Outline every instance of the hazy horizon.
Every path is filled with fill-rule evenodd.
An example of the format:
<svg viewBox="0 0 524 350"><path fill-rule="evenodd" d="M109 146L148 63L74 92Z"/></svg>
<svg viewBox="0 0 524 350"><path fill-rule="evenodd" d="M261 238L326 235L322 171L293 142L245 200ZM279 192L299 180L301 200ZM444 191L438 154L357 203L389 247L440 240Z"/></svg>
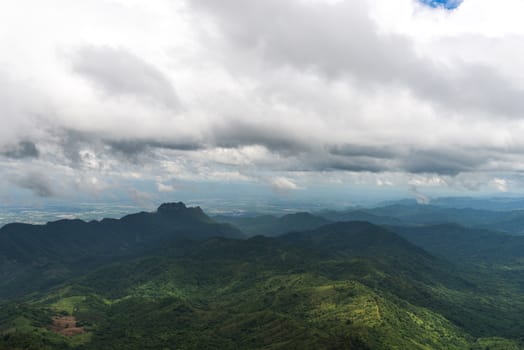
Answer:
<svg viewBox="0 0 524 350"><path fill-rule="evenodd" d="M199 206L209 215L245 216L250 217L261 215L270 215L281 216L287 214L301 212L320 213L326 210L340 211L363 208L368 209L377 208L396 204L405 205L437 206L438 207L495 211L515 211L524 210L524 196L510 196L506 195L495 196L464 197L430 197L418 198L404 197L358 201L336 200L332 198L301 199L295 198L269 197L252 198L248 199L239 197L227 199L222 197L208 198L189 197L185 198L167 198L157 203L149 202L140 204L132 201L124 202L83 202L72 204L65 201L57 201L38 206L30 203L15 206L9 205L0 205L0 227L10 223L44 224L48 222L66 219L80 219L85 221L98 220L109 218L118 219L126 215L143 211L154 212L162 203L177 202L182 202L189 207Z"/></svg>

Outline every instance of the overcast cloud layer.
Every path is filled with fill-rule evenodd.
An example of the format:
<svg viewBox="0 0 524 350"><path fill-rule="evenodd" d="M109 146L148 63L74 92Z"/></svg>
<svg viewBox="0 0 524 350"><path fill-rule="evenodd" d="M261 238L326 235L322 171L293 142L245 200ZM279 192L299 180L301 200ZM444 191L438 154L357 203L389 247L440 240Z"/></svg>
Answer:
<svg viewBox="0 0 524 350"><path fill-rule="evenodd" d="M524 73L519 64L524 61L524 25L519 15L524 13L524 3L519 0L477 0L453 1L441 6L442 1L391 0L248 0L96 0L73 2L66 0L6 0L0 6L0 197L4 203L43 198L132 200L139 203L177 195L180 184L252 184L280 196L292 196L324 185L336 188L400 189L419 199L425 192L465 194L503 192L522 192L524 163Z"/></svg>

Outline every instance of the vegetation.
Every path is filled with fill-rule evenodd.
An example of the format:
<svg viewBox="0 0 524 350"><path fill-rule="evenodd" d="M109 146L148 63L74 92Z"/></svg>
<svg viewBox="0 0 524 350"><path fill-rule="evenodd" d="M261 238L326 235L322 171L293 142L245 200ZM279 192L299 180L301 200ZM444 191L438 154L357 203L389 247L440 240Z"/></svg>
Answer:
<svg viewBox="0 0 524 350"><path fill-rule="evenodd" d="M111 260L102 254L101 260L81 267L76 259L61 259L51 265L33 266L34 271L48 273L49 268L68 271L62 279L17 289L18 297L6 296L0 307L0 349L371 349L523 349L524 277L519 273L517 252L511 260L485 255L459 260L459 256L467 256L467 249L449 250L449 254L434 254L439 250L463 240L471 231L457 227L456 232L445 226L420 229L395 227L403 235L429 250L432 254L387 229L364 222L331 223L308 231L288 233L277 237L256 236L246 240L214 236L215 229L191 239L180 233L144 249L134 248L132 254L122 254ZM67 337L52 330L53 318L72 316L84 333ZM194 224L200 227L217 227L213 220L199 214ZM496 244L499 234L483 231L490 244ZM82 255L97 258L95 254L87 244ZM18 261L18 271L23 274L30 268ZM447 240L429 239L440 233ZM472 251L483 247L481 241L472 246ZM16 264L6 256L5 263ZM70 242L61 242L70 247Z"/></svg>

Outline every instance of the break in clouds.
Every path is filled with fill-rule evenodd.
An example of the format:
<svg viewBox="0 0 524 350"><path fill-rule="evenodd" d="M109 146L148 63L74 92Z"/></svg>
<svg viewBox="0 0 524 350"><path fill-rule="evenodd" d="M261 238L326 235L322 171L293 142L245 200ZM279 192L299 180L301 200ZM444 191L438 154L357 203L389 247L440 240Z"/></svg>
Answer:
<svg viewBox="0 0 524 350"><path fill-rule="evenodd" d="M95 199L108 194L145 200L158 194L176 192L179 182L260 184L270 192L286 195L322 184L344 188L363 184L380 188L401 188L417 197L429 188L445 191L505 192L521 190L524 119L524 77L519 66L524 54L521 43L524 27L518 15L524 10L524 4L516 0L454 2L402 0L370 0L356 1L330 0L248 1L230 0L144 1L96 0L87 2L18 0L0 4L0 114L0 197L13 201L22 192L37 197L69 198L76 192ZM149 192L135 189L137 183L151 183Z"/></svg>

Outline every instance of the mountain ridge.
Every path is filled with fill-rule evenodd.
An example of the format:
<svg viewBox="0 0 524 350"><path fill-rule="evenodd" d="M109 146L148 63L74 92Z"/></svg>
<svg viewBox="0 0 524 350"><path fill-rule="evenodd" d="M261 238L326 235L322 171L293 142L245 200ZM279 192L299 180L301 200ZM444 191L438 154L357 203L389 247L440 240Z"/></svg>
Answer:
<svg viewBox="0 0 524 350"><path fill-rule="evenodd" d="M126 215L119 219L103 219L99 221L85 221L77 219L70 220L64 219L40 225L13 223L0 228L0 260L10 264L12 271L0 270L0 297L9 294L9 287L20 286L30 283L45 286L48 281L55 283L68 277L72 274L94 268L102 263L133 256L155 249L165 243L175 240L202 240L215 236L221 236L235 238L244 238L243 234L237 229L227 224L217 223L207 216L199 207L189 208L180 202L162 204L156 212L142 212ZM46 279L46 273L53 277ZM10 281L13 277L17 281ZM11 283L2 282L2 279Z"/></svg>

